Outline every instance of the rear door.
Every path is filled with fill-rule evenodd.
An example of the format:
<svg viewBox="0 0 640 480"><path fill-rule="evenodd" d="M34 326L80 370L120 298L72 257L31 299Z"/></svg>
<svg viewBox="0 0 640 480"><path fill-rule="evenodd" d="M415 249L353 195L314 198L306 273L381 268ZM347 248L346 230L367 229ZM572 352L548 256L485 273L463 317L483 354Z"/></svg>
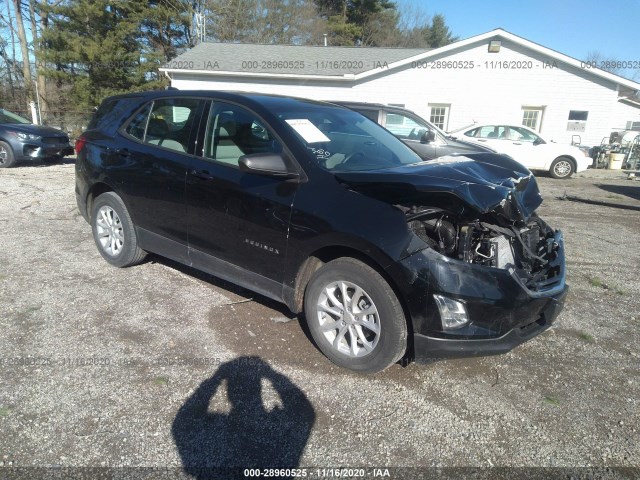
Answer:
<svg viewBox="0 0 640 480"><path fill-rule="evenodd" d="M283 146L266 123L253 113L242 106L213 100L203 130L202 150L191 160L187 175L187 204L189 228L189 253L194 265L238 283L250 283L252 288L268 296L280 297L290 216L297 185L282 179L240 171L238 161L242 155L261 153L283 153Z"/></svg>
<svg viewBox="0 0 640 480"><path fill-rule="evenodd" d="M122 129L118 148L112 154L120 164L118 170L122 175L122 188L127 197L134 221L140 232L141 242L156 252L180 260L186 260L187 231L185 182L188 162L193 152L196 132L203 109L204 101L196 98L177 97L156 99L143 106Z"/></svg>

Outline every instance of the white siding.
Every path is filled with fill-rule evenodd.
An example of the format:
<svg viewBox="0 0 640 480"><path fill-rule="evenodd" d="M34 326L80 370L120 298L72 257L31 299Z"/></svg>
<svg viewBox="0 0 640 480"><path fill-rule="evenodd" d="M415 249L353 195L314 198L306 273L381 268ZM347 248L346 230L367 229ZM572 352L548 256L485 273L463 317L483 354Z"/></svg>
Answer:
<svg viewBox="0 0 640 480"><path fill-rule="evenodd" d="M451 104L448 124L450 132L474 123L503 123L522 124L522 106L545 106L540 132L544 138L561 143L570 143L573 135L581 135L583 145L595 145L614 128L625 125L627 120L638 119L640 110L617 102L617 84L593 75L584 70L558 63L556 68L544 68L545 63L554 61L510 41L503 40L500 53L488 53L487 42L455 50L439 58L430 58L429 63L440 60L473 63L474 69L436 68L414 68L410 66L389 73L382 69L380 74L357 82L333 81L308 81L269 79L250 79L201 76L185 73L173 73L172 85L180 89L210 89L262 92L323 100L345 100L401 104L429 119L429 104ZM567 131L569 110L585 110L589 112L585 132ZM532 68L514 69L488 68L486 62L501 62L506 61L531 62Z"/></svg>

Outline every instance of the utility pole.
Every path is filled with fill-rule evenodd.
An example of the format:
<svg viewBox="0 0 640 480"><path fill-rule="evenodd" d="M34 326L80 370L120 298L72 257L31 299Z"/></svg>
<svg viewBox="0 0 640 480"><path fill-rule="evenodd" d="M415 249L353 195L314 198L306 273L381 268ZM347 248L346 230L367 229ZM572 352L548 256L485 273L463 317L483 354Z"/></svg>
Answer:
<svg viewBox="0 0 640 480"><path fill-rule="evenodd" d="M202 12L195 12L194 16L195 22L195 33L196 43L200 43L205 41L206 37L206 33L205 14Z"/></svg>

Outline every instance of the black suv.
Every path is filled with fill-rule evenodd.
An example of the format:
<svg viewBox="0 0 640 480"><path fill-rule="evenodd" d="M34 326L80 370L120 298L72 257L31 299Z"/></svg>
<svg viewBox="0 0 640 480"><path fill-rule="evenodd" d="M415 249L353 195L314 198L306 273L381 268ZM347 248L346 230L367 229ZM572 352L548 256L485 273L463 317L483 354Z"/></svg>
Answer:
<svg viewBox="0 0 640 480"><path fill-rule="evenodd" d="M419 155L422 159L427 160L454 154L465 154L477 152L489 152L496 153L496 151L486 146L479 145L459 139L448 134L413 112L404 108L371 103L338 101L337 104L347 107L358 112L383 126L401 140Z"/></svg>
<svg viewBox="0 0 640 480"><path fill-rule="evenodd" d="M353 110L326 103L260 94L171 90L110 97L102 103L86 132L77 140L76 193L79 210L90 223L99 253L110 263L121 268L141 262L147 252L154 252L215 275L282 302L294 312L303 312L310 331L320 350L336 364L359 371L376 372L402 360L503 353L548 328L561 309L566 291L562 233L551 228L533 212L543 202L533 174L509 157L488 153L443 158L426 162L384 128Z"/></svg>

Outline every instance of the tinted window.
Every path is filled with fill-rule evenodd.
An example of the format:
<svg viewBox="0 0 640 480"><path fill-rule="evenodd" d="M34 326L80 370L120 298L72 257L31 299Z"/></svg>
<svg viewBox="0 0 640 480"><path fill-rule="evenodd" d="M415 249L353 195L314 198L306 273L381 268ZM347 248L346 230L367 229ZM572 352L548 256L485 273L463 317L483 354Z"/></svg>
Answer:
<svg viewBox="0 0 640 480"><path fill-rule="evenodd" d="M130 135L142 141L144 140L145 132L146 130L149 113L151 109L152 103L149 103L132 118L127 127L126 132Z"/></svg>
<svg viewBox="0 0 640 480"><path fill-rule="evenodd" d="M197 109L202 100L186 98L169 98L154 101L151 113L147 125L146 134L143 139L147 143L160 146L169 149L181 152L187 152L191 130L191 126L195 118Z"/></svg>
<svg viewBox="0 0 640 480"><path fill-rule="evenodd" d="M136 104L132 102L138 101L138 97L129 97L125 98L106 99L95 112L91 119L87 129L93 129L104 126L106 124L120 118L127 108L131 108L132 104ZM119 123L116 128L120 126Z"/></svg>
<svg viewBox="0 0 640 480"><path fill-rule="evenodd" d="M243 108L222 103L214 103L211 109L205 136L204 157L238 168L238 161L241 156L259 153L282 153L282 147L269 130L258 118Z"/></svg>
<svg viewBox="0 0 640 480"><path fill-rule="evenodd" d="M3 109L0 109L0 124L30 124L30 121L18 115Z"/></svg>
<svg viewBox="0 0 640 480"><path fill-rule="evenodd" d="M354 110L370 119L371 120L377 123L379 118L379 114L378 110L362 109L354 109Z"/></svg>

